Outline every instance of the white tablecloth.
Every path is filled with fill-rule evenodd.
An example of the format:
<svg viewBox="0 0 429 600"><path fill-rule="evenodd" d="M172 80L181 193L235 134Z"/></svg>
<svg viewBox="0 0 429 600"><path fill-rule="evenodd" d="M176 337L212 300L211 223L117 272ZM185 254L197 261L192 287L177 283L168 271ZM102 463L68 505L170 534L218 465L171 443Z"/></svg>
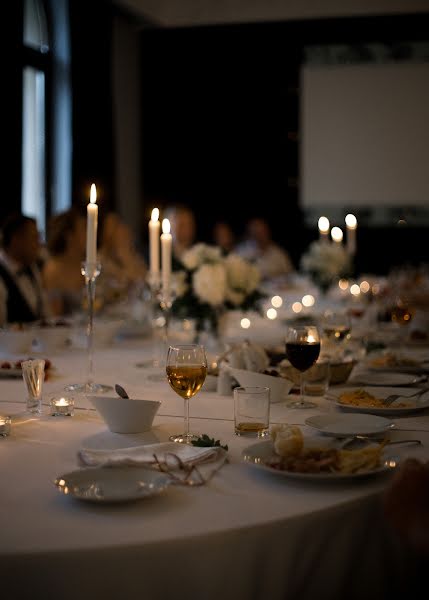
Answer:
<svg viewBox="0 0 429 600"><path fill-rule="evenodd" d="M381 517L379 495L390 478L381 477L336 484L301 482L257 471L241 462L241 452L251 441L233 436L232 398L202 391L191 402L191 427L229 444L230 461L207 486L193 489L174 487L159 496L123 505L97 505L78 501L60 494L52 483L57 475L77 468L76 453L80 447L115 448L167 440L169 435L183 430L183 403L165 383L150 380L154 370L138 368L134 365L150 356L150 345L144 341L118 342L111 348L96 351L95 370L97 382L122 384L132 396L163 400L151 433L126 435L110 433L95 411L77 409L74 417L61 418L45 416L13 423L11 436L0 440L0 582L4 598L79 598L162 599L170 597L186 597L250 599L321 598L382 598L408 584L412 558L397 542ZM44 388L44 402L67 384L85 379L86 352L73 350L51 356L56 370ZM396 420L400 429L418 429L422 431L394 432L395 437L417 437L425 441L422 448L411 446L398 448L398 454L429 457L429 416L419 415ZM0 381L0 414L16 414L23 410L25 391L22 380ZM289 410L281 403L272 406L271 421L304 424L305 417L334 409L330 401L320 399L317 410ZM77 406L90 407L85 398L79 397Z"/></svg>

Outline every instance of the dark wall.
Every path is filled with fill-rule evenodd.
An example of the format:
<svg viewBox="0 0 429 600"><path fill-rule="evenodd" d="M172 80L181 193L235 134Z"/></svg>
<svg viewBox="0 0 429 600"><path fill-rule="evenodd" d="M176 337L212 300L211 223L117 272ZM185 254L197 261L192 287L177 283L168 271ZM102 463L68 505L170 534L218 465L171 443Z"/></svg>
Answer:
<svg viewBox="0 0 429 600"><path fill-rule="evenodd" d="M112 66L112 34L113 8L103 0L70 0L71 57L72 55L72 106L73 116L72 125L73 147L72 170L72 192L73 202L79 204L87 204L91 182L97 185L97 200L102 212L115 206L114 192L115 184L113 119Z"/></svg>
<svg viewBox="0 0 429 600"><path fill-rule="evenodd" d="M143 165L144 192L146 204L179 201L189 204L196 212L200 238L209 242L213 221L227 217L240 235L247 219L256 212L267 218L272 227L275 239L287 248L296 264L309 241L317 237L317 227L306 230L299 203L299 76L304 47L309 44L324 44L411 40L428 39L429 14L365 18L356 18L191 28L142 31ZM391 263L429 261L429 250L422 244L428 233L425 228L399 233L396 227L373 231L360 227L359 238L366 243L360 245L359 269L385 273ZM381 244L384 251L379 251L375 260L373 253Z"/></svg>

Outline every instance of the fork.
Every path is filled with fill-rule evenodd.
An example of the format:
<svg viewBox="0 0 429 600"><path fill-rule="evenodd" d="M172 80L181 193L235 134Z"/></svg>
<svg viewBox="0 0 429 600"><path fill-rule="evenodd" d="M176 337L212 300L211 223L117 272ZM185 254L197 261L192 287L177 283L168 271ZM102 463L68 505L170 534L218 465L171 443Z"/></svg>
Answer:
<svg viewBox="0 0 429 600"><path fill-rule="evenodd" d="M422 388L417 391L413 394L406 396L399 394L392 394L387 397L383 400L383 405L385 406L389 406L395 401L399 398L409 399L410 398L417 398L425 392L428 391L429 388Z"/></svg>
<svg viewBox="0 0 429 600"><path fill-rule="evenodd" d="M344 440L340 443L340 449L343 449L354 442L360 441L371 442L378 442L383 441L378 438L362 435L355 435L350 437L349 437ZM390 440L385 440L386 445L402 444L406 443L407 444L412 443L410 444L422 445L421 440L412 438L414 439Z"/></svg>

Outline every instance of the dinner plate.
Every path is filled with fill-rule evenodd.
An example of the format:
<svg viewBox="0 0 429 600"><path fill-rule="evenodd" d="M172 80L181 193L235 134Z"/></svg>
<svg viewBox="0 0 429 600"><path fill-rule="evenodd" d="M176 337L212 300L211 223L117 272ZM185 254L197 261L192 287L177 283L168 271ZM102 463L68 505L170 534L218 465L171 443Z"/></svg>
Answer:
<svg viewBox="0 0 429 600"><path fill-rule="evenodd" d="M382 387L377 387L365 386L357 387L339 388L330 391L329 395L334 398L335 404L342 410L347 412L366 413L383 416L393 416L410 413L414 413L429 408L429 389L418 397L406 399L416 392L416 388ZM395 402L389 406L375 407L349 405L341 403L339 400L340 395L345 392L351 392L358 389L364 390L376 398L386 398L392 394L400 394L400 398ZM398 406L398 403L406 403L406 406Z"/></svg>
<svg viewBox="0 0 429 600"><path fill-rule="evenodd" d="M356 473L325 472L317 473L305 473L282 470L272 467L266 463L274 454L273 445L272 441L266 441L254 444L244 449L242 453L243 462L262 471L268 472L278 476L296 480L320 482L337 482L354 480L389 472L398 466L399 462L398 457L391 457L385 449L382 454L382 465L373 469L363 470ZM317 446L321 446L320 439Z"/></svg>
<svg viewBox="0 0 429 600"><path fill-rule="evenodd" d="M421 376L414 374L399 372L397 368L396 372L376 371L372 371L357 373L349 379L349 383L357 384L360 383L373 386L399 386L414 385L422 380Z"/></svg>
<svg viewBox="0 0 429 600"><path fill-rule="evenodd" d="M54 484L59 491L64 494L80 500L99 503L115 503L132 501L154 496L161 493L170 485L171 481L169 476L158 471L145 468L128 467L106 468L89 468L77 470L60 475L55 479Z"/></svg>
<svg viewBox="0 0 429 600"><path fill-rule="evenodd" d="M346 414L336 413L325 415L317 415L307 418L305 423L310 426L329 436L342 437L347 437L357 435L365 435L370 436L384 433L390 430L394 426L393 422L386 418L370 414L358 414L350 413Z"/></svg>
<svg viewBox="0 0 429 600"><path fill-rule="evenodd" d="M22 377L22 369L20 368L0 368L0 378L18 378Z"/></svg>

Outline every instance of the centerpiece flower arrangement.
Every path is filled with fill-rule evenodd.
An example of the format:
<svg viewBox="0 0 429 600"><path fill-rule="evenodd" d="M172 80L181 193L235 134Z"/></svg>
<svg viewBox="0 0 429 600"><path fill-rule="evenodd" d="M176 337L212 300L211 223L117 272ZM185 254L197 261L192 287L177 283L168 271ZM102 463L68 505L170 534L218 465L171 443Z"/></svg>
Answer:
<svg viewBox="0 0 429 600"><path fill-rule="evenodd" d="M182 268L174 273L175 279L175 298L172 305L172 314L179 318L192 318L196 320L196 327L198 331L202 330L208 321L213 331L217 331L219 318L225 311L234 309L249 310L259 310L258 301L265 296L258 289L260 281L260 273L258 268L238 255L232 253L226 256L222 255L221 248L200 243L187 250L182 258Z"/></svg>
<svg viewBox="0 0 429 600"><path fill-rule="evenodd" d="M337 279L351 275L352 266L350 257L346 250L342 244L321 240L316 240L310 244L307 251L301 258L300 264L302 271L308 274L314 282L325 293L332 283Z"/></svg>

